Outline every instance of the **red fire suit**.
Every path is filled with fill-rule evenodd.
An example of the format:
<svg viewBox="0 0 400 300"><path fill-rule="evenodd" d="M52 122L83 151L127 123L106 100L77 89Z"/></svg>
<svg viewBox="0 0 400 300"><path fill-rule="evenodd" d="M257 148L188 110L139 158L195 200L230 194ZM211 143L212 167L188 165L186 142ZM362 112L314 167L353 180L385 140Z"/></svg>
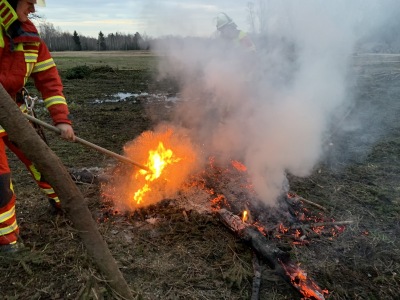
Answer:
<svg viewBox="0 0 400 300"><path fill-rule="evenodd" d="M55 125L62 123L72 124L68 117L69 112L63 92L63 86L54 62L46 45L40 37L36 28L33 23L29 21L22 23L17 31L14 30L11 39L10 27L18 18L13 8L4 0L0 0L0 82L12 98L16 99L17 93L22 89L29 78L33 78L36 87L41 93L45 106L48 110ZM12 185L10 171L5 150L6 145L24 163L41 189L48 197L59 204L59 200L53 189L46 181L32 163L9 139L4 129L0 126L0 245L11 244L16 242L19 231L15 213L15 204L16 198ZM25 103L18 103L22 111L26 110Z"/></svg>

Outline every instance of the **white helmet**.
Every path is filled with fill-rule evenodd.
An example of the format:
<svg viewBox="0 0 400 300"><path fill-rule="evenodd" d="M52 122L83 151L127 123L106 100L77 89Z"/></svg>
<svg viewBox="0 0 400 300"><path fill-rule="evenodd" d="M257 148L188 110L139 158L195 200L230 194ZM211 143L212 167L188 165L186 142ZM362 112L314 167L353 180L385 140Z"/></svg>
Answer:
<svg viewBox="0 0 400 300"><path fill-rule="evenodd" d="M217 30L221 30L224 26L228 25L232 25L232 26L236 27L236 25L230 17L226 14L221 12L221 13L218 14L217 19L217 25L216 23Z"/></svg>
<svg viewBox="0 0 400 300"><path fill-rule="evenodd" d="M33 4L35 4L39 6L45 7L46 5L45 0L31 0L27 1Z"/></svg>

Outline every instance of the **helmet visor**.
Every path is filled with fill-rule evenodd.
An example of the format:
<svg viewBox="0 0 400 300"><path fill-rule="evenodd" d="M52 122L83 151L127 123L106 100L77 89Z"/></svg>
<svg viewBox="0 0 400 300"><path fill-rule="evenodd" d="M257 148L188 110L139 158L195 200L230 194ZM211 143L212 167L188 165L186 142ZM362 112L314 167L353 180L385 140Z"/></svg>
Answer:
<svg viewBox="0 0 400 300"><path fill-rule="evenodd" d="M45 7L46 5L45 0L28 0L28 2L39 6Z"/></svg>

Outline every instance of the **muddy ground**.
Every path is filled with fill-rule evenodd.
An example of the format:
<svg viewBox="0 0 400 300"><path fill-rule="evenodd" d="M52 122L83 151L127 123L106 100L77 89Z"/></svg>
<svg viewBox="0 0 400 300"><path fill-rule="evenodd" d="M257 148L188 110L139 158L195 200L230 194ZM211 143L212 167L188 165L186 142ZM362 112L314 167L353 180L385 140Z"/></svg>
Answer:
<svg viewBox="0 0 400 300"><path fill-rule="evenodd" d="M291 190L303 197L324 207L325 211L308 204L303 204L311 213L338 221L351 220L337 235L314 235L307 245L298 245L270 237L272 242L289 253L292 260L298 263L320 287L329 291L327 299L400 299L400 118L400 55L360 55L355 58L355 103L338 123L352 124L352 120L368 120L368 131L356 128L348 132L333 129L329 136L327 156L308 178L297 178L289 175ZM221 223L215 214L198 211L195 202L199 199L209 201L212 197L199 187L191 189L185 188L177 199L168 199L134 214L120 214L113 209L112 204L102 199L98 181L91 183L77 183L82 192L103 236L134 294L137 299L251 299L254 270L253 265L254 254L250 246L242 241ZM114 299L114 295L86 253L85 249L67 216L52 214L45 198L34 184L21 163L10 153L14 187L17 194L17 216L26 250L14 255L0 255L0 299ZM117 70L106 67L93 69L81 79L66 79L67 70L62 70L66 93L77 135L120 154L124 144L164 120L168 120L172 106L180 104L164 100L178 92L173 82L155 80L155 70ZM47 132L50 146L70 170L88 169L94 174L116 164L115 160L80 145L65 142ZM300 299L301 295L278 276L261 260L262 279L259 299ZM119 92L140 94L149 93L120 102L99 102L112 99ZM46 113L38 111L39 117L48 121Z"/></svg>

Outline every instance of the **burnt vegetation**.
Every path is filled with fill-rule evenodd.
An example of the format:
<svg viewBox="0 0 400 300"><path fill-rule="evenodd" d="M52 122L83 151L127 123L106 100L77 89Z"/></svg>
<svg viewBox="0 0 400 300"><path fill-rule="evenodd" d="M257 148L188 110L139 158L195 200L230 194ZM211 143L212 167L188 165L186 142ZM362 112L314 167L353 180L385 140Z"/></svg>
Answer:
<svg viewBox="0 0 400 300"><path fill-rule="evenodd" d="M265 207L253 207L251 203L240 204L248 195L234 190L242 184L245 176L230 166L231 173L227 174L225 168L195 177L196 186L188 182L175 197L129 213L118 212L100 193L101 180L76 181L100 230L128 283L137 299L251 299L254 276L254 251L248 244L223 225L213 211L199 212L195 204L212 204L218 194L224 194L226 199L218 204L225 207L229 200L236 204L226 206L238 215L243 208L254 209L253 217L263 221L267 239L291 257L320 287L329 291L328 299L398 299L400 287L400 159L400 128L398 95L400 91L399 72L400 56L375 55L355 57L356 103L337 124L351 120L370 119L371 129L344 131L335 127L329 137L326 157L309 177L303 178L288 175L291 191L304 198L320 205L324 210L305 202L289 203L284 199L283 208L278 213ZM10 160L17 197L17 216L26 250L13 255L0 255L0 299L114 299L109 287L90 259L83 245L68 219L62 215L51 215L46 199L36 187L21 163L10 153ZM65 91L77 135L120 154L125 143L170 117L172 103L154 95L169 95L179 92L171 82L157 80L155 69L125 70L112 67L105 63L97 68L79 65L59 71L65 82ZM81 145L68 143L48 132L49 145L69 169L91 168L91 173L114 166L115 161ZM277 274L261 258L259 262L261 273L259 299L299 299L303 297ZM349 220L353 223L335 227L327 225L322 231L314 231L312 224L319 222L332 222ZM113 95L122 92L138 95L124 100L98 103L94 100L113 99ZM47 114L38 104L38 117L49 122ZM294 236L295 226L302 231L299 237ZM280 223L286 227L294 226L289 232L279 227ZM33 94L35 88L31 84L27 86ZM381 111L385 118L376 117ZM372 115L366 107L374 108ZM342 156L344 148L348 156ZM132 55L129 60L139 59ZM382 127L382 122L390 126Z"/></svg>

